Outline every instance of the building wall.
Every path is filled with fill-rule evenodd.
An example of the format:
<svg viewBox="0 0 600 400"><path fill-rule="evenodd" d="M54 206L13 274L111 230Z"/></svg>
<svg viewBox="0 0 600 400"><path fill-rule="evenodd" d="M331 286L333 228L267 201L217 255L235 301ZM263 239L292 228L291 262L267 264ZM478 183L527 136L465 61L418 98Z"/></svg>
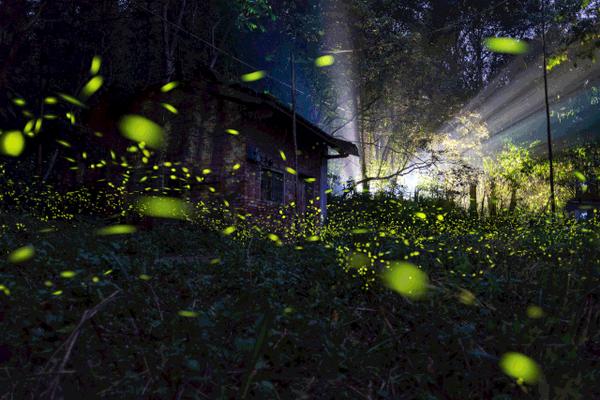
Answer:
<svg viewBox="0 0 600 400"><path fill-rule="evenodd" d="M304 178L311 177L317 179L313 184L313 198L316 206L321 206L316 200L319 195L322 181L321 174L322 159L325 153L325 146L306 139L306 133L299 130L298 135L298 165L297 176L286 172L286 167L295 168L293 136L291 126L286 126L286 121L277 121L272 119L250 122L244 132L246 146L258 149L261 158L261 162L246 161L245 170L245 190L244 194L247 207L254 212L278 207L278 204L261 199L261 175L262 169L270 169L284 174L284 204L295 202L299 203L299 207L304 208L302 192L304 188ZM294 182L297 178L298 192L298 197L296 197ZM279 151L283 151L286 156L286 162L282 158Z"/></svg>
<svg viewBox="0 0 600 400"><path fill-rule="evenodd" d="M218 97L211 93L210 85L197 83L185 90L178 90L171 101L179 108L183 108L178 115L168 117L167 127L170 135L169 157L175 158L184 153L185 163L199 171L208 167L213 172L206 176L206 184L215 188L219 194L232 204L253 212L263 212L275 210L282 205L261 199L261 171L265 168L282 173L284 178L284 206L296 201L294 179L298 179L298 200L304 200L301 195L305 177L315 178L313 194L314 205L318 207L324 206L323 188L326 183L326 173L322 171L327 147L301 125L297 124L298 150L298 176L286 172L286 167L294 168L294 150L291 120L282 116L263 104L243 104L228 98ZM261 156L260 162L250 161L247 156L248 148L256 148ZM203 197L212 194L197 190L197 195ZM240 134L232 135L226 132L231 128ZM286 154L287 162L282 159L280 150ZM240 163L240 168L234 171L233 166ZM301 209L306 205L299 201Z"/></svg>
<svg viewBox="0 0 600 400"><path fill-rule="evenodd" d="M298 192L302 193L305 176L315 178L313 196L316 206L320 206L321 202L315 199L323 193L326 176L322 170L327 147L324 143L318 143L316 137L298 123L298 177L285 171L286 167L294 168L294 150L291 121L289 117L284 117L251 96L235 100L236 91L216 96L217 87L208 81L198 81L193 83L183 84L169 93L152 92L130 109L123 109L123 113L142 114L164 127L166 146L156 159L157 163L172 162L179 168L183 166L189 169L192 177L192 189L186 192L193 198L210 198L221 197L228 200L233 206L244 208L251 212L258 212L278 209L281 205L261 199L261 169L267 168L284 174L284 206L295 201L294 179L298 178ZM248 161L247 151L249 147L257 148L261 156L261 162ZM160 104L164 102L172 105L178 109L178 114L169 113ZM195 176L200 176L205 180L200 183L195 182ZM238 135L228 134L229 128L238 131ZM286 154L287 162L281 158L280 150ZM240 164L240 169L234 170L235 164ZM208 174L202 174L207 169L212 171ZM167 175L167 183L174 186L174 182L168 181ZM216 192L209 191L209 187L214 188ZM115 139L121 137L117 132Z"/></svg>

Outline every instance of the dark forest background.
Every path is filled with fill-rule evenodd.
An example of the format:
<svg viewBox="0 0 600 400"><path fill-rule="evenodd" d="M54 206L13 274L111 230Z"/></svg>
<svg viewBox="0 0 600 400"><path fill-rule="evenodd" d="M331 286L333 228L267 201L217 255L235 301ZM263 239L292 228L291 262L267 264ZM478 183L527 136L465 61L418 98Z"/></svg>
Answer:
<svg viewBox="0 0 600 400"><path fill-rule="evenodd" d="M9 99L21 96L36 114L43 98L55 92L77 93L84 83L91 58L99 54L103 60L104 91L112 89L125 94L133 94L149 86L176 80L193 80L200 67L210 67L225 80L237 81L243 73L266 69L270 77L252 85L259 91L268 91L286 103L290 103L290 72L289 57L294 52L298 67L299 111L309 119L333 130L348 122L339 114L340 92L351 86L356 115L350 116L360 121L363 142L368 142L377 131L377 137L388 137L388 145L410 149L425 144L434 130L495 76L512 57L488 51L482 43L489 36L507 36L515 38L538 38L542 28L539 0L480 1L476 0L343 0L320 1L316 0L210 0L202 1L180 0L1 0L0 5L0 119L3 129L20 128L25 121ZM598 16L588 0L563 0L549 3L545 18L550 26L553 45L580 39L592 29ZM314 58L333 52L337 67L326 71L314 67ZM343 88L331 77L342 75Z"/></svg>

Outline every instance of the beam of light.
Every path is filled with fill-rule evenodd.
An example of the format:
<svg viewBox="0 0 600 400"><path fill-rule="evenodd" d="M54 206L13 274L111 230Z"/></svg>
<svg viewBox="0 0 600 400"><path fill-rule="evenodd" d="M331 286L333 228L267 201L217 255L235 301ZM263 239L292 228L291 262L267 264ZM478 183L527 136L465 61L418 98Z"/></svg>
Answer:
<svg viewBox="0 0 600 400"><path fill-rule="evenodd" d="M402 178L402 184L405 188L405 192L408 197L413 196L418 186L422 180L422 175L417 171L413 171Z"/></svg>
<svg viewBox="0 0 600 400"><path fill-rule="evenodd" d="M541 56L538 52L527 57L518 57L502 71L498 75L494 80L465 106L459 114L476 116L480 123L489 133L489 139L483 143L483 156L490 156L499 152L508 140L520 146L537 141L541 142L536 151L541 155L545 155L546 130L543 77ZM570 55L570 60L562 62L550 71L548 78L554 148L558 151L581 140L600 138L600 65L589 59L577 59ZM451 137L458 137L458 131L466 127L455 117L446 123L440 132ZM472 152L473 158L470 163L474 166L481 166L481 159ZM571 48L569 53L577 53L577 48Z"/></svg>
<svg viewBox="0 0 600 400"><path fill-rule="evenodd" d="M355 62L352 53L335 59L335 63L328 68L331 72L332 79L337 92L337 100L338 106L336 111L339 115L338 126L332 127L339 130L337 136L352 143L359 144L357 116L356 92L352 83L356 75ZM335 22L348 20L346 12L343 6L336 6L334 2L330 2L329 9L325 14L329 17L326 23L325 48L334 49L338 46L352 45L349 26ZM360 166L359 157L349 156L343 159L337 159L330 162L331 168L335 173L339 173L341 186L333 188L338 194L343 185L350 180L357 182L360 178ZM334 50L327 53L336 54Z"/></svg>

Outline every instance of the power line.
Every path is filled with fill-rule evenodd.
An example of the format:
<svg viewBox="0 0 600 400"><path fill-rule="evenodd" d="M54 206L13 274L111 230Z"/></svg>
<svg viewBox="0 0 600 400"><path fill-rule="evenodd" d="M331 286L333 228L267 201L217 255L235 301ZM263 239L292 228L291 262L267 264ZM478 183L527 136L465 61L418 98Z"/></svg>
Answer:
<svg viewBox="0 0 600 400"><path fill-rule="evenodd" d="M239 58L222 49L190 31L156 13L149 9L138 4L134 4L134 6L158 18L164 22L174 27L178 30L182 32L186 33L191 37L197 40L219 52L224 55L241 64L247 67L253 71L259 70L260 69ZM265 77L290 89L292 89L291 85L276 78L270 74L266 73ZM298 93L305 94L305 93L297 89L295 89Z"/></svg>
<svg viewBox="0 0 600 400"><path fill-rule="evenodd" d="M134 3L133 6L151 15L172 26L178 30L187 34L192 38L197 40L207 46L237 62L253 71L259 70L260 69L241 59L192 32L177 24L171 21L159 14L141 5ZM333 50L324 52L332 54L350 53L368 50L377 47L383 47L397 44L393 42L390 42L359 49ZM293 88L291 84L283 81L266 72L265 78L269 79L287 88L303 95L307 95L303 91ZM460 20L446 25L430 32L434 33L442 32L452 28L464 22L464 20ZM507 3L510 0L502 0L502 1L474 15L476 16L480 16L501 6Z"/></svg>
<svg viewBox="0 0 600 400"><path fill-rule="evenodd" d="M545 4L546 0L542 0L541 10L542 20L542 32L543 54L543 71L544 85L545 105L547 129L547 138L548 154L550 178L550 198L552 215L555 216L556 210L555 190L554 183L553 154L551 126L550 105L549 105L547 60L546 33L546 21Z"/></svg>
<svg viewBox="0 0 600 400"><path fill-rule="evenodd" d="M222 49L210 42L177 24L165 18L161 15L149 9L138 4L133 4L134 6L156 17L180 31L186 33L191 37L199 41L224 55L254 71L259 70L260 69ZM347 49L326 51L326 53L335 54L360 52L377 47L384 47L396 44L395 42L389 42L358 49ZM464 23L464 19L462 20L453 22L430 32L431 33L437 33L445 31ZM475 16L480 16L493 10L507 3L510 0L502 0L501 2L489 7L474 15ZM276 78L267 72L265 77L290 89L292 89L292 85L289 84ZM296 92L303 94L305 93L297 89Z"/></svg>

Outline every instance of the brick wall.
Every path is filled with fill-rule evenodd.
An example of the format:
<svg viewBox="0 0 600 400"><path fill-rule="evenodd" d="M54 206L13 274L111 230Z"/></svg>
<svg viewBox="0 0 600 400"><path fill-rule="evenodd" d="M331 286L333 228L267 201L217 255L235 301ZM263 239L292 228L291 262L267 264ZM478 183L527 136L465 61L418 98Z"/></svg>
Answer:
<svg viewBox="0 0 600 400"><path fill-rule="evenodd" d="M132 113L141 114L163 126L167 143L162 153L157 156L156 162L170 161L190 169L192 177L192 190L187 193L197 198L221 197L228 200L232 205L244 208L251 212L267 211L279 208L278 204L261 199L261 169L267 168L284 174L284 205L295 201L294 179L298 179L299 199L303 188L303 178L314 177L314 200L322 194L321 186L323 182L322 167L327 146L321 142L301 124L297 124L298 148L298 176L285 172L286 167L294 168L294 150L291 119L272 109L254 97L246 95L241 99L235 97L237 92L231 91L224 95L217 84L202 80L182 85L167 94L149 90L139 100L127 107L123 106L118 111L123 114ZM247 153L249 147L256 148L261 155L261 162L248 161ZM108 148L119 148L114 144L124 141L113 129L102 127L113 132ZM169 113L161 105L162 101L178 108L178 114ZM194 182L196 176L203 176L205 180L199 184ZM239 135L228 134L229 128L238 131ZM282 160L280 150L286 154L287 161ZM106 114L101 114L96 120L105 120ZM211 174L202 174L202 170L209 168ZM215 189L216 193L209 192L209 186ZM118 120L119 116L115 111L114 119ZM237 164L241 165L236 171L233 167ZM120 147L127 145L126 140Z"/></svg>
<svg viewBox="0 0 600 400"><path fill-rule="evenodd" d="M294 147L292 130L290 121L273 119L248 122L243 132L246 146L257 148L262 162L246 161L244 170L245 182L245 189L244 194L245 202L251 210L258 210L278 207L278 204L261 200L261 172L263 168L283 173L284 179L284 205L296 201L294 182L297 179L298 189L298 198L299 206L303 208L302 197L304 178L309 177L315 178L314 187L314 197L319 196L319 189L321 182L321 167L325 146L307 138L306 131L298 129L298 176L286 172L286 167L295 168L294 161ZM280 150L286 154L287 162L281 158Z"/></svg>

